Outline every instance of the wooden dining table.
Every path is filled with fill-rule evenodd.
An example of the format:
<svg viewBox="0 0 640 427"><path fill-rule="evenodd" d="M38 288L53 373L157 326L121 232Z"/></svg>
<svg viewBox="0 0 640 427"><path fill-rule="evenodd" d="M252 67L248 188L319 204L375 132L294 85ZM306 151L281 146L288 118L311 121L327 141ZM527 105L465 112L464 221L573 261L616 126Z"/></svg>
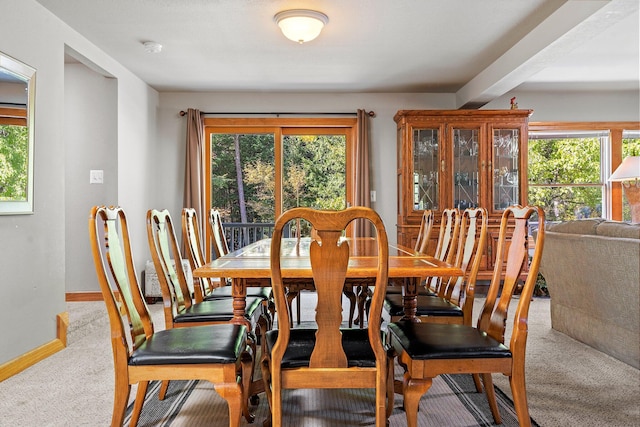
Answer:
<svg viewBox="0 0 640 427"><path fill-rule="evenodd" d="M234 323L247 324L245 313L247 287L261 286L266 287L270 286L271 273L270 268L270 248L271 240L267 238L255 242L212 261L193 271L194 277L226 278L231 280L233 301ZM419 321L416 317L417 287L422 278L440 276L444 277L461 276L464 272L459 268L430 256L417 253L413 249L396 244L389 244L389 264L388 275L391 283L401 283L403 287L404 319ZM368 279L374 282L377 268L376 243L375 238L345 238L349 241L350 257L347 272L347 281L355 286L365 285ZM282 246L281 263L283 280L312 280L312 273L309 256L310 238L286 238Z"/></svg>

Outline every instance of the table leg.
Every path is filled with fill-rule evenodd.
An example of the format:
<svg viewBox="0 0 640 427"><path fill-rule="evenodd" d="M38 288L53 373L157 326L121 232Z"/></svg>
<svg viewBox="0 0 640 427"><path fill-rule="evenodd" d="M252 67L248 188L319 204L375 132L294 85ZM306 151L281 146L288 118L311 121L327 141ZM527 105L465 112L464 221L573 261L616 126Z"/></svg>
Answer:
<svg viewBox="0 0 640 427"><path fill-rule="evenodd" d="M241 324L245 325L251 330L252 326L249 320L245 317L246 307L246 286L245 279L240 279L234 278L232 282L233 310L233 318L231 322L235 324Z"/></svg>
<svg viewBox="0 0 640 427"><path fill-rule="evenodd" d="M421 320L416 316L417 308L417 288L420 278L412 278L408 277L404 279L403 290L402 290L404 309L404 317L400 320L407 320L418 323Z"/></svg>

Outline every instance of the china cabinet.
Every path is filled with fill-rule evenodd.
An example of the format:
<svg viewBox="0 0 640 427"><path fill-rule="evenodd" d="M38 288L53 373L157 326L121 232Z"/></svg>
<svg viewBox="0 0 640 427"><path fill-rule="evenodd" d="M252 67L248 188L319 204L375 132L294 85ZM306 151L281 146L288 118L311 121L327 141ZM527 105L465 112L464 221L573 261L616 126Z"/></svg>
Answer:
<svg viewBox="0 0 640 427"><path fill-rule="evenodd" d="M490 215L487 248L479 276L480 279L489 279L493 268L493 261L502 211L507 206L527 203L527 148L528 120L532 110L401 110L393 117L397 124L397 155L398 215L397 221L398 243L411 247L414 245L423 211L428 208L434 211L436 220L432 231L430 248L434 249L438 231L438 220L443 209L450 208L485 207Z"/></svg>

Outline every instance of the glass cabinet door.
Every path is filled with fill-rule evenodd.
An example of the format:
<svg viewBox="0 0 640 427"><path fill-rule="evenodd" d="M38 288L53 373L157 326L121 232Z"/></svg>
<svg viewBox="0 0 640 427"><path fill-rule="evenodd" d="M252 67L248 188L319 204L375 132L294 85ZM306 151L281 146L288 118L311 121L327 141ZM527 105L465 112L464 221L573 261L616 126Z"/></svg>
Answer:
<svg viewBox="0 0 640 427"><path fill-rule="evenodd" d="M519 184L518 180L519 172L520 145L519 137L520 139L519 129L504 129L493 128L493 210L502 210L513 204L520 204L519 195Z"/></svg>
<svg viewBox="0 0 640 427"><path fill-rule="evenodd" d="M414 210L420 210L427 209L438 210L439 206L439 140L440 142L439 129L412 129L413 153L413 204Z"/></svg>
<svg viewBox="0 0 640 427"><path fill-rule="evenodd" d="M478 166L479 146L479 130L477 129L453 129L453 133L452 137L453 143L453 206L459 209L474 208L479 206L479 170Z"/></svg>

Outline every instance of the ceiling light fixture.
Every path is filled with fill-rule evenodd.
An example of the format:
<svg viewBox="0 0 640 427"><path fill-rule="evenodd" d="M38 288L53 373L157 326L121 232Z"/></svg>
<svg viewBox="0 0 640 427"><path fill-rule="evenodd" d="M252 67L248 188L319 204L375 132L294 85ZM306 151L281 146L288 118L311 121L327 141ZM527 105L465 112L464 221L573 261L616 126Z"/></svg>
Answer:
<svg viewBox="0 0 640 427"><path fill-rule="evenodd" d="M151 41L145 41L147 42L143 42L143 45L146 53L158 53L162 51L163 46L159 43Z"/></svg>
<svg viewBox="0 0 640 427"><path fill-rule="evenodd" d="M320 33L324 26L328 23L329 19L327 15L317 11L301 9L281 11L274 16L274 20L287 38L301 44L315 39Z"/></svg>

